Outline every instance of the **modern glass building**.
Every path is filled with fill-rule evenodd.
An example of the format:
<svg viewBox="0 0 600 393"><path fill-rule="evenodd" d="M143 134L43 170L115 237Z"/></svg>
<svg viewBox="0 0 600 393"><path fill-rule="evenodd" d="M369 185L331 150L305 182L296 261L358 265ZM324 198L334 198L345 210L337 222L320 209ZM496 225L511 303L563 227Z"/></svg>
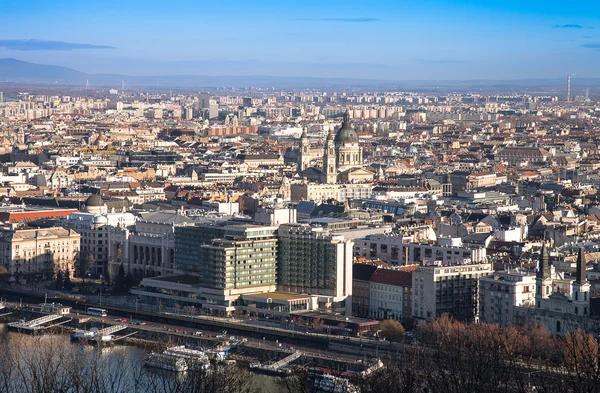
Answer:
<svg viewBox="0 0 600 393"><path fill-rule="evenodd" d="M320 227L298 224L284 224L279 227L278 234L279 244L278 267L278 291L301 293L319 296L319 309L333 309L337 311L349 313L351 309L352 281L352 265L353 261L352 252L354 241L339 235L335 235Z"/></svg>

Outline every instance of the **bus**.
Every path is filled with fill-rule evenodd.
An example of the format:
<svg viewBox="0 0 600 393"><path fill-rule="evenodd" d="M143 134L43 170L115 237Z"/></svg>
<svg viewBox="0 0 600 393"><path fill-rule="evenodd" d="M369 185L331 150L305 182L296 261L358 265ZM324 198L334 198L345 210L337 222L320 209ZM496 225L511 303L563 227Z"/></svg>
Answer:
<svg viewBox="0 0 600 393"><path fill-rule="evenodd" d="M107 311L104 309L91 307L87 309L87 313L90 315L102 317L106 317L107 315Z"/></svg>

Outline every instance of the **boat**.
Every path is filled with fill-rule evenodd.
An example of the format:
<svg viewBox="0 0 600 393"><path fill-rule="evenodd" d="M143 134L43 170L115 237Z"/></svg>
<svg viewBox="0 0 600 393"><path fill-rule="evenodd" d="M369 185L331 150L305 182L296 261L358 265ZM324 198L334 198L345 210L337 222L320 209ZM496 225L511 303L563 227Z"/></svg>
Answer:
<svg viewBox="0 0 600 393"><path fill-rule="evenodd" d="M71 340L73 341L92 340L95 336L94 332L81 329L75 329L71 335Z"/></svg>
<svg viewBox="0 0 600 393"><path fill-rule="evenodd" d="M210 366L210 358L208 353L203 348L192 345L183 345L167 348L163 353L153 353L146 359L145 364L148 366L176 372L183 372L188 371L190 367L197 368L208 369Z"/></svg>
<svg viewBox="0 0 600 393"><path fill-rule="evenodd" d="M163 352L163 354L180 358L184 359L188 362L192 362L198 364L202 364L204 368L209 366L210 361L209 357L207 353L203 348L190 345L183 345L169 348Z"/></svg>
<svg viewBox="0 0 600 393"><path fill-rule="evenodd" d="M172 355L161 353L152 353L144 362L146 366L179 373L188 371L188 364L184 358Z"/></svg>
<svg viewBox="0 0 600 393"><path fill-rule="evenodd" d="M71 335L71 340L77 342L86 342L92 344L103 344L112 343L114 339L114 335L110 334L103 333L103 331L96 328L91 328L90 330L76 329Z"/></svg>
<svg viewBox="0 0 600 393"><path fill-rule="evenodd" d="M315 387L317 387L319 391L325 392L338 393L357 393L358 389L345 378L336 377L331 375L324 375L321 379L316 379L314 383Z"/></svg>

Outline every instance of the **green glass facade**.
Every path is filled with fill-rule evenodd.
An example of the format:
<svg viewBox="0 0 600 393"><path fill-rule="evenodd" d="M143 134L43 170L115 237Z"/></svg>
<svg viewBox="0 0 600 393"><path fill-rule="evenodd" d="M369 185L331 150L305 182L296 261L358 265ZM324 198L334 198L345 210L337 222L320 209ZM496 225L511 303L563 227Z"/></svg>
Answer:
<svg viewBox="0 0 600 393"><path fill-rule="evenodd" d="M311 293L318 293L322 290L336 290L336 284L338 249L337 242L333 241L332 237L326 234L312 231L310 227L282 226L279 231L278 285L284 290L294 292L298 289Z"/></svg>
<svg viewBox="0 0 600 393"><path fill-rule="evenodd" d="M200 287L224 290L228 289L243 288L276 284L277 250L277 241L275 228L271 227L244 225L201 225L192 227L177 227L175 234L175 262L177 267L200 277Z"/></svg>

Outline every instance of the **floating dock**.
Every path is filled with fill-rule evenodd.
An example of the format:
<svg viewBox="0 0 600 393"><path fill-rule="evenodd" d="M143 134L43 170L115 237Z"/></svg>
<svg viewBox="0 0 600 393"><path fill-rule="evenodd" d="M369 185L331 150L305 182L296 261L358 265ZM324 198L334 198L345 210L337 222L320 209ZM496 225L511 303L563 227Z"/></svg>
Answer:
<svg viewBox="0 0 600 393"><path fill-rule="evenodd" d="M288 356L276 362L269 364L254 363L250 365L250 368L254 370L270 374L285 374L287 371L285 367L302 356L303 353L300 351L296 351Z"/></svg>
<svg viewBox="0 0 600 393"><path fill-rule="evenodd" d="M23 320L15 322L9 323L8 326L11 329L17 330L21 332L36 333L42 330L52 327L61 325L70 321L71 319L66 320L56 324L48 325L47 324L63 318L63 316L61 315L52 314L37 318L29 321Z"/></svg>
<svg viewBox="0 0 600 393"><path fill-rule="evenodd" d="M87 342L93 344L103 344L113 342L116 340L114 333L124 330L129 327L125 325L114 325L101 329L79 330L75 330L71 336L72 341L82 341Z"/></svg>

